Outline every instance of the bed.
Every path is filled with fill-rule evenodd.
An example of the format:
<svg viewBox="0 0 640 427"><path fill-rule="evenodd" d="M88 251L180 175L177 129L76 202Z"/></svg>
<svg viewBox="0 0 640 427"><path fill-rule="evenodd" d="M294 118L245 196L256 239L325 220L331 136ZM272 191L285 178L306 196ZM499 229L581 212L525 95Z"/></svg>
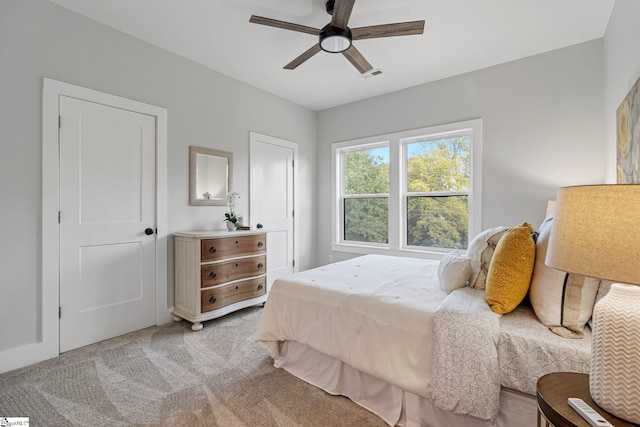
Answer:
<svg viewBox="0 0 640 427"><path fill-rule="evenodd" d="M552 372L590 372L591 332L587 324L596 301L607 293L608 285L598 280L565 273L546 266L544 262L553 222L551 214L536 230L527 222L515 227L496 227L484 231L474 238L464 253L451 252L438 261L378 255L367 255L280 278L272 285L256 334L256 341L269 351L276 366L332 394L345 396L381 417L388 425L437 427L534 426L537 420L535 395L537 378Z"/></svg>
<svg viewBox="0 0 640 427"><path fill-rule="evenodd" d="M583 340L566 339L553 333L539 321L530 307L523 304L510 314L498 315L488 310L483 291L465 287L446 294L437 279L438 261L377 255L368 255L276 279L271 289L257 330L256 341L266 348L274 359L274 365L332 394L343 395L378 415L390 426L534 426L536 418L535 383L540 376L550 372L567 371L588 373L591 336L589 329L585 328Z"/></svg>

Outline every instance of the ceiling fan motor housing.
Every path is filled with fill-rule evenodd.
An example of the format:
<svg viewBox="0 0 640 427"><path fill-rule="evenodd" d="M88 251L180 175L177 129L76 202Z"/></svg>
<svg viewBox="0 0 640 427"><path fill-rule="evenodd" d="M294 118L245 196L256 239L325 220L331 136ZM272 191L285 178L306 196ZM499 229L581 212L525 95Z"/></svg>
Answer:
<svg viewBox="0 0 640 427"><path fill-rule="evenodd" d="M329 15L333 15L335 0L328 0L326 3L326 11Z"/></svg>
<svg viewBox="0 0 640 427"><path fill-rule="evenodd" d="M349 28L344 29L332 26L328 23L321 31L319 37L319 43L322 50L331 53L340 53L350 48L352 41L352 34Z"/></svg>

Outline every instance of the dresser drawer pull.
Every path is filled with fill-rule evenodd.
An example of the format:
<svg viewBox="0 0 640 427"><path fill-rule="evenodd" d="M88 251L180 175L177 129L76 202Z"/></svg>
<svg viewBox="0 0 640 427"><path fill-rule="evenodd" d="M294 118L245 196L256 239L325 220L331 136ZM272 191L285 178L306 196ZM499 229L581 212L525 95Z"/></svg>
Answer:
<svg viewBox="0 0 640 427"><path fill-rule="evenodd" d="M257 269L262 269L263 267L263 263L261 262L259 262L257 266L259 268Z"/></svg>
<svg viewBox="0 0 640 427"><path fill-rule="evenodd" d="M257 288L259 289L257 290L259 290L263 289L263 285L261 284L259 284Z"/></svg>
<svg viewBox="0 0 640 427"><path fill-rule="evenodd" d="M264 246L264 243L261 241L259 241L257 245L260 249L261 248Z"/></svg>
<svg viewBox="0 0 640 427"><path fill-rule="evenodd" d="M215 296L211 296L209 299L209 303L212 304L214 304L216 302L216 298Z"/></svg>
<svg viewBox="0 0 640 427"><path fill-rule="evenodd" d="M238 290L238 286L235 286L235 289Z"/></svg>
<svg viewBox="0 0 640 427"><path fill-rule="evenodd" d="M217 274L215 272L211 272L209 275L209 278L214 279L216 278Z"/></svg>
<svg viewBox="0 0 640 427"><path fill-rule="evenodd" d="M213 254L214 253L216 252L216 248L213 246L212 245L209 249L209 253Z"/></svg>

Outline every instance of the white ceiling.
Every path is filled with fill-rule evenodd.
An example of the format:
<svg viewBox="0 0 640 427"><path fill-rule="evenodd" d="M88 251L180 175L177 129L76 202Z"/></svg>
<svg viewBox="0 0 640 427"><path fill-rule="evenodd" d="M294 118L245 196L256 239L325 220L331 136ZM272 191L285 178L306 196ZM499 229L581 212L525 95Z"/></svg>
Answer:
<svg viewBox="0 0 640 427"><path fill-rule="evenodd" d="M424 35L354 41L357 48L381 75L365 78L340 54L319 53L293 71L281 68L317 42L317 36L249 23L251 14L321 28L331 20L325 11L325 0L49 0L74 11L196 62L314 110L319 110L351 102L602 37L605 31L615 0L357 0L348 25L352 28L363 26L424 19L426 23Z"/></svg>

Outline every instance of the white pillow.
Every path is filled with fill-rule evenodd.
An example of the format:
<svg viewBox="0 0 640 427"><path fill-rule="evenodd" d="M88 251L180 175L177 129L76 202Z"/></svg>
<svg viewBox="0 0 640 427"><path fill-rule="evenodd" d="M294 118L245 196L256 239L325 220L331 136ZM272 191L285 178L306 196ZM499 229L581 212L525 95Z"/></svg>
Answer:
<svg viewBox="0 0 640 427"><path fill-rule="evenodd" d="M496 246L502 236L508 229L508 227L501 226L485 230L477 235L470 243L466 252L467 257L471 259L471 276L469 281L471 288L481 289L485 289L486 279L493 254Z"/></svg>
<svg viewBox="0 0 640 427"><path fill-rule="evenodd" d="M465 286L469 280L471 273L471 260L457 251L452 251L447 254L441 259L438 270L438 279L444 291L448 294L454 290Z"/></svg>
<svg viewBox="0 0 640 427"><path fill-rule="evenodd" d="M553 215L549 215L540 227L536 247L536 257L529 295L532 306L539 320L553 332L561 336L571 338L582 338L584 327L590 318L598 291L600 280L573 274L568 274L545 265L546 254L553 221Z"/></svg>

